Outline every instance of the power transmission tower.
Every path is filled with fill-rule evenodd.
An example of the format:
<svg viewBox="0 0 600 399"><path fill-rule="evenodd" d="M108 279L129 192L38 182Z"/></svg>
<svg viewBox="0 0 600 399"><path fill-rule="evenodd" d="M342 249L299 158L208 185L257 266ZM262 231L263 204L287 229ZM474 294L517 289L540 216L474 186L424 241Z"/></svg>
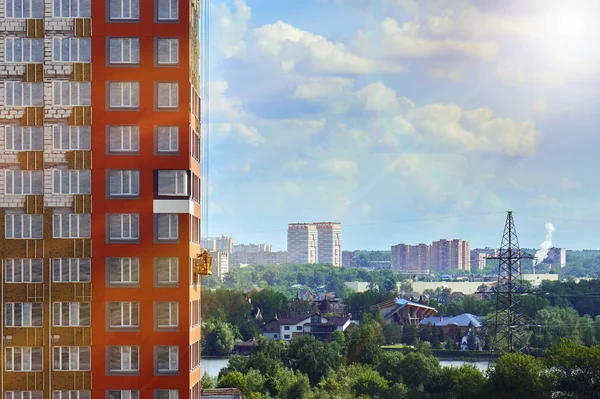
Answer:
<svg viewBox="0 0 600 399"><path fill-rule="evenodd" d="M534 259L532 255L521 252L518 241L512 211L508 211L501 245L498 256L491 257L487 259L499 259L499 265L498 280L496 289L496 310L493 324L490 329L489 334L491 343L490 348L490 362L494 362L496 358L504 353L524 352L528 354L528 340L529 336L526 326L532 324L529 317L523 313L519 297L525 290L522 283L521 266L521 259Z"/></svg>

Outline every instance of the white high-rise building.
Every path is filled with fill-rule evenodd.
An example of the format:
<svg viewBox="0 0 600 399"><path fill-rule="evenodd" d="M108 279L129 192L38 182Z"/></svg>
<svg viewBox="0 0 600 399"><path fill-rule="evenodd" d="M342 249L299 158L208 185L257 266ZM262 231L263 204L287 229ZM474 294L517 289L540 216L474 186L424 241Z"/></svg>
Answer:
<svg viewBox="0 0 600 399"><path fill-rule="evenodd" d="M318 232L316 226L311 223L294 223L288 225L288 234L287 238L288 258L290 263L307 264L313 264L318 263Z"/></svg>
<svg viewBox="0 0 600 399"><path fill-rule="evenodd" d="M342 235L341 224L337 222L319 222L314 224L316 227L318 234L318 263L330 264L334 266L341 266L341 255L342 251L341 236Z"/></svg>

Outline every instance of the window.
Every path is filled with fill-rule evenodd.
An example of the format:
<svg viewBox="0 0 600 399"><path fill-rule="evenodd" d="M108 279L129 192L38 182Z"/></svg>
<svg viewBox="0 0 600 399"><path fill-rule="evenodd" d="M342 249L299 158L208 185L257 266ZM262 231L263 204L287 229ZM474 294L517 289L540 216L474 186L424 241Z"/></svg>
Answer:
<svg viewBox="0 0 600 399"><path fill-rule="evenodd" d="M91 214L63 214L59 213L53 215L53 238L91 238Z"/></svg>
<svg viewBox="0 0 600 399"><path fill-rule="evenodd" d="M159 241L168 240L177 240L179 236L178 220L179 216L178 214L156 214L157 232L157 238Z"/></svg>
<svg viewBox="0 0 600 399"><path fill-rule="evenodd" d="M179 17L178 13L179 9L178 5L179 1L177 0L157 0L158 5L157 9L158 13L157 18L160 21L177 21Z"/></svg>
<svg viewBox="0 0 600 399"><path fill-rule="evenodd" d="M162 126L157 128L157 152L161 154L166 153L173 153L177 154L179 150L179 128L176 126L165 127L167 126Z"/></svg>
<svg viewBox="0 0 600 399"><path fill-rule="evenodd" d="M43 319L43 303L5 303L5 327L42 327Z"/></svg>
<svg viewBox="0 0 600 399"><path fill-rule="evenodd" d="M134 372L139 370L139 346L108 346L109 366L109 371L114 372Z"/></svg>
<svg viewBox="0 0 600 399"><path fill-rule="evenodd" d="M179 397L179 391L177 390L156 390L156 399L178 399Z"/></svg>
<svg viewBox="0 0 600 399"><path fill-rule="evenodd" d="M53 325L56 327L63 327L90 326L91 314L91 303L87 302L53 302Z"/></svg>
<svg viewBox="0 0 600 399"><path fill-rule="evenodd" d="M191 344L189 349L190 355L190 370L194 370L200 367L201 359L201 342L199 341L195 341L197 342Z"/></svg>
<svg viewBox="0 0 600 399"><path fill-rule="evenodd" d="M157 312L157 328L173 328L178 327L178 312L179 302L157 302L156 306Z"/></svg>
<svg viewBox="0 0 600 399"><path fill-rule="evenodd" d="M139 82L109 82L109 106L112 108L138 108L140 99L139 92Z"/></svg>
<svg viewBox="0 0 600 399"><path fill-rule="evenodd" d="M30 371L43 371L43 347L6 347L5 350L5 371L21 372Z"/></svg>
<svg viewBox="0 0 600 399"><path fill-rule="evenodd" d="M91 0L53 0L53 18L91 18ZM64 399L75 399L73 398L61 398ZM78 392L76 391L70 391L73 392ZM86 391L80 391L83 392L88 392Z"/></svg>
<svg viewBox="0 0 600 399"><path fill-rule="evenodd" d="M155 258L156 276L158 285L173 285L179 283L179 258L172 258L162 257L160 258Z"/></svg>
<svg viewBox="0 0 600 399"><path fill-rule="evenodd" d="M158 195L167 195L184 196L188 195L187 172L186 170L160 170L158 173Z"/></svg>
<svg viewBox="0 0 600 399"><path fill-rule="evenodd" d="M5 105L8 106L18 107L35 106L44 106L43 89L43 83L35 83L16 81L5 81Z"/></svg>
<svg viewBox="0 0 600 399"><path fill-rule="evenodd" d="M302 326L297 326L296 329L298 331L302 331Z"/></svg>
<svg viewBox="0 0 600 399"><path fill-rule="evenodd" d="M57 283L84 282L91 282L91 258L53 258L52 263L53 281Z"/></svg>
<svg viewBox="0 0 600 399"><path fill-rule="evenodd" d="M289 334L285 334L287 335L284 335L284 339L290 339L290 335Z"/></svg>
<svg viewBox="0 0 600 399"><path fill-rule="evenodd" d="M192 215L190 215L190 237L191 237L190 241L196 243L200 243L201 233L201 223L200 219Z"/></svg>
<svg viewBox="0 0 600 399"><path fill-rule="evenodd" d="M38 259L21 258L17 259L5 259L5 283L39 283L43 282L43 259Z"/></svg>
<svg viewBox="0 0 600 399"><path fill-rule="evenodd" d="M109 196L113 197L124 196L139 196L139 170L107 170L109 185L108 183L109 192Z"/></svg>
<svg viewBox="0 0 600 399"><path fill-rule="evenodd" d="M109 38L109 59L111 64L139 64L140 60L140 49L139 38Z"/></svg>
<svg viewBox="0 0 600 399"><path fill-rule="evenodd" d="M170 373L178 371L179 353L179 346L157 346L157 371L160 373Z"/></svg>
<svg viewBox="0 0 600 399"><path fill-rule="evenodd" d="M109 14L111 20L135 20L139 19L139 0L110 0L109 7Z"/></svg>
<svg viewBox="0 0 600 399"><path fill-rule="evenodd" d="M91 194L91 170L57 169L53 170L53 194L61 194L65 195L69 194Z"/></svg>
<svg viewBox="0 0 600 399"><path fill-rule="evenodd" d="M53 347L53 371L87 371L91 370L91 347L67 346Z"/></svg>
<svg viewBox="0 0 600 399"><path fill-rule="evenodd" d="M21 170L10 169L5 171L5 195L42 195L44 190L43 179L43 171Z"/></svg>
<svg viewBox="0 0 600 399"><path fill-rule="evenodd" d="M4 61L7 63L42 63L44 59L44 48L43 39L12 38L5 38L5 46Z"/></svg>
<svg viewBox="0 0 600 399"><path fill-rule="evenodd" d="M54 391L53 394L53 399L91 399L91 391L86 391L82 390L76 391L77 390L73 390L69 391Z"/></svg>
<svg viewBox="0 0 600 399"><path fill-rule="evenodd" d="M5 394L5 399L43 399L43 391L6 391Z"/></svg>
<svg viewBox="0 0 600 399"><path fill-rule="evenodd" d="M191 178L192 188L191 197L195 202L200 203L201 203L201 178L194 174L192 174L192 180Z"/></svg>
<svg viewBox="0 0 600 399"><path fill-rule="evenodd" d="M191 325L192 327L196 327L200 325L201 323L201 309L200 300L194 300L192 301L191 302Z"/></svg>
<svg viewBox="0 0 600 399"><path fill-rule="evenodd" d="M117 258L116 257L107 259L108 268L109 284L121 285L137 285L139 282L139 258Z"/></svg>
<svg viewBox="0 0 600 399"><path fill-rule="evenodd" d="M116 240L114 241L123 240L139 240L139 214L108 214L109 226L109 240Z"/></svg>
<svg viewBox="0 0 600 399"><path fill-rule="evenodd" d="M87 38L54 37L52 43L52 62L91 62L91 39Z"/></svg>
<svg viewBox="0 0 600 399"><path fill-rule="evenodd" d="M190 140L191 154L194 159L198 161L200 161L200 137L198 133L194 130L190 128Z"/></svg>
<svg viewBox="0 0 600 399"><path fill-rule="evenodd" d="M53 128L53 149L59 151L84 150L91 150L91 126L76 126L54 125Z"/></svg>
<svg viewBox="0 0 600 399"><path fill-rule="evenodd" d="M91 82L85 82L59 81L53 81L53 105L58 106L87 106L91 105Z"/></svg>
<svg viewBox="0 0 600 399"><path fill-rule="evenodd" d="M35 214L7 214L5 217L5 239L43 239L43 215Z"/></svg>
<svg viewBox="0 0 600 399"><path fill-rule="evenodd" d="M291 330L290 329L290 326L284 326L284 330L287 331Z"/></svg>
<svg viewBox="0 0 600 399"><path fill-rule="evenodd" d="M179 39L175 38L162 38L157 40L157 65L177 65L179 62Z"/></svg>
<svg viewBox="0 0 600 399"><path fill-rule="evenodd" d="M43 0L5 0L5 18L23 19L38 18L43 18L44 15L43 10Z"/></svg>
<svg viewBox="0 0 600 399"><path fill-rule="evenodd" d="M179 105L179 92L178 88L179 86L177 82L159 82L157 85L157 91L158 99L157 97L158 108L177 108Z"/></svg>
<svg viewBox="0 0 600 399"><path fill-rule="evenodd" d="M108 391L108 393L109 398L107 399L139 399L139 391L137 390L112 390Z"/></svg>
<svg viewBox="0 0 600 399"><path fill-rule="evenodd" d="M139 302L109 302L109 324L111 328L135 327L139 326Z"/></svg>
<svg viewBox="0 0 600 399"><path fill-rule="evenodd" d="M109 153L118 153L122 152L129 153L139 152L140 146L139 126L109 126Z"/></svg>
<svg viewBox="0 0 600 399"><path fill-rule="evenodd" d="M5 151L43 151L43 127L32 127L10 126L6 125L5 128Z"/></svg>

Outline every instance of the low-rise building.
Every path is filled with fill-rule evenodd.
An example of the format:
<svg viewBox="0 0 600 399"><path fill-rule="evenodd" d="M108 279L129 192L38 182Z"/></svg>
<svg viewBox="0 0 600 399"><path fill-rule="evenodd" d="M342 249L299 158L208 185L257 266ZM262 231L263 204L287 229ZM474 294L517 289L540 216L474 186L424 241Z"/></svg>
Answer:
<svg viewBox="0 0 600 399"><path fill-rule="evenodd" d="M380 309L384 319L387 324L413 325L417 325L424 319L437 314L437 310L435 308L401 298L396 298L389 301L384 302L377 305Z"/></svg>
<svg viewBox="0 0 600 399"><path fill-rule="evenodd" d="M353 322L350 317L327 317L315 312L315 314L293 314L287 317L277 317L261 326L260 329L263 336L268 339L290 341L294 336L307 334L312 335L316 338L322 340L329 340L333 331L346 331Z"/></svg>
<svg viewBox="0 0 600 399"><path fill-rule="evenodd" d="M464 349L466 337L471 327L479 338L482 332L482 324L478 316L469 313L465 313L460 315L452 317L434 316L423 319L419 324L422 326L430 324L440 329L443 335L443 341L451 340L455 342L460 342Z"/></svg>
<svg viewBox="0 0 600 399"><path fill-rule="evenodd" d="M236 388L218 388L214 389L203 389L201 393L201 399L242 399L242 394L240 390Z"/></svg>

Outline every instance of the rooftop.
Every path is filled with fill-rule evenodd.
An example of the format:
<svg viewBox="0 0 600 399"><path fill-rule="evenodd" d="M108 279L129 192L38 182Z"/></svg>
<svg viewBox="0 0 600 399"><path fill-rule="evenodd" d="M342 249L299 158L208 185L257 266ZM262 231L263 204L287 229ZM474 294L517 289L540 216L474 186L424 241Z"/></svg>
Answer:
<svg viewBox="0 0 600 399"><path fill-rule="evenodd" d="M420 323L421 325L432 324L439 326L447 326L454 325L464 327L468 326L472 323L474 327L478 328L482 326L482 324L478 316L469 313L465 313L460 315L452 317L440 317L434 316L423 319Z"/></svg>

